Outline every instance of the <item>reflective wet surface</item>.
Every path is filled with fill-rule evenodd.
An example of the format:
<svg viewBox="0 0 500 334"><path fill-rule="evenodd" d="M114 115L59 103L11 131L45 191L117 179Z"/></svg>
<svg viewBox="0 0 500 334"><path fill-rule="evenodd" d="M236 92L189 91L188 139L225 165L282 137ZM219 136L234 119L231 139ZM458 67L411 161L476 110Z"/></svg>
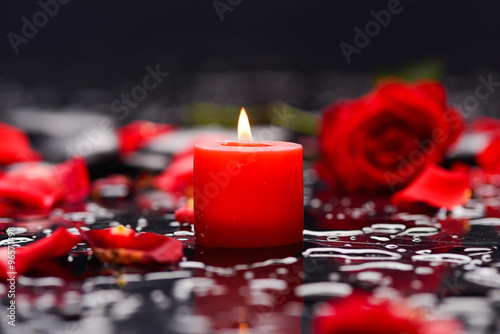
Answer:
<svg viewBox="0 0 500 334"><path fill-rule="evenodd" d="M154 232L173 237L183 242L185 257L178 265L150 270L102 265L93 259L87 245L82 243L66 258L42 272L31 272L18 278L16 289L16 327L10 327L5 320L0 322L1 332L12 333L293 333L311 333L311 321L326 300L347 298L356 291L362 290L389 297L393 295L405 297L410 304L427 309L434 317L455 317L463 323L467 333L496 333L500 331L500 254L498 249L500 222L500 196L498 177L478 175L473 184L474 196L467 206L450 212L439 210L430 214L412 214L400 212L391 205L388 198L364 198L348 196L334 196L318 188L309 178L306 170L305 227L303 244L266 249L206 249L195 245L192 225L175 222L171 209L152 203L160 198L144 192L131 200L94 203L57 209L48 217L33 216L2 220L2 231L15 226L15 243L24 244L51 234L57 225L65 226L73 233L79 233L74 224L82 221L88 229L103 228L120 224L142 231ZM4 305L9 302L7 285L1 284L0 291Z"/></svg>

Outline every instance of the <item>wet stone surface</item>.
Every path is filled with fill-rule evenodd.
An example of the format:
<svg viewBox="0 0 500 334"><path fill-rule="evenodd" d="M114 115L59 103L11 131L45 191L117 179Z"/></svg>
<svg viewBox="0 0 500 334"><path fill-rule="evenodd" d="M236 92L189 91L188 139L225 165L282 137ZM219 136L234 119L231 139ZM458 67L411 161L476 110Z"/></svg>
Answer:
<svg viewBox="0 0 500 334"><path fill-rule="evenodd" d="M151 270L117 267L98 263L84 242L72 251L65 264L42 277L33 277L32 273L17 278L16 295L16 327L7 326L5 307L1 311L0 331L6 333L57 333L66 334L89 333L308 333L319 306L328 300L344 298L361 289L385 296L398 295L405 297L413 305L426 308L434 316L455 317L463 323L467 333L496 333L500 331L500 253L498 249L500 222L500 192L495 182L475 180L474 197L466 207L449 212L441 210L429 215L398 212L386 198L370 198L334 197L315 188L306 181L304 244L276 248L252 250L205 249L195 246L192 225L175 222L171 209L155 206L159 210L141 209L135 197L124 202L90 203L78 208L59 208L49 217L36 217L32 219L2 219L2 230L15 226L16 242L22 244L50 235L58 225L66 226L73 233L79 233L74 224L81 221L87 229L99 229L121 224L136 230L160 233L183 241L185 257L178 265ZM0 293L4 307L9 302L7 285L0 284ZM7 235L2 231L0 244L4 246Z"/></svg>

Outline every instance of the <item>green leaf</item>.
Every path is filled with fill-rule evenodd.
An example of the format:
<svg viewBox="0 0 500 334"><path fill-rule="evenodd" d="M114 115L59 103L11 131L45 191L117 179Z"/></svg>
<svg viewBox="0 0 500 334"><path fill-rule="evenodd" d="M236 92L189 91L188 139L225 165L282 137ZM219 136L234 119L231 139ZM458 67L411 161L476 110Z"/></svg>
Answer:
<svg viewBox="0 0 500 334"><path fill-rule="evenodd" d="M439 58L433 58L431 59L423 60L400 67L387 69L382 69L374 71L374 76L375 82L383 78L388 77L394 77L409 81L415 81L423 79L433 79L437 80L441 79L444 73L445 67L445 63L443 59Z"/></svg>

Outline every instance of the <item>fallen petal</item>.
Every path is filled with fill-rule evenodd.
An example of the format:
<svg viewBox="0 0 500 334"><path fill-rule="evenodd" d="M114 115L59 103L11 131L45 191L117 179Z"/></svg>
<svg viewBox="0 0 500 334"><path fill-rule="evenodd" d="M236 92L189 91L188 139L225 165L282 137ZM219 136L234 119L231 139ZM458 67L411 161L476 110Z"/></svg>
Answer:
<svg viewBox="0 0 500 334"><path fill-rule="evenodd" d="M392 199L393 204L403 210L410 211L415 211L416 208L423 203L434 208L439 208L443 207L450 210L455 206L465 204L470 197L470 191L468 178L467 174L457 171L449 171L434 165L428 165L416 179L405 188L393 194Z"/></svg>

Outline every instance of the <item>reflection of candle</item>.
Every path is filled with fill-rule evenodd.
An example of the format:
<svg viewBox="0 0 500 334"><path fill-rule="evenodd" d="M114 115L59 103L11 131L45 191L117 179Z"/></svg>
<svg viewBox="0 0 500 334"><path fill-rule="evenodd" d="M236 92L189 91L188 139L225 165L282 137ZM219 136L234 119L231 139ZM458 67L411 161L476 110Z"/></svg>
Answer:
<svg viewBox="0 0 500 334"><path fill-rule="evenodd" d="M193 307L197 315L205 316L211 319L212 332L241 334L248 333L278 333L297 334L301 333L301 316L304 311L304 298L295 294L297 287L303 284L304 265L303 258L293 259L302 249L301 243L286 246L260 249L232 249L195 247L194 252L194 260L206 264L206 269L195 269L193 273L196 280L208 282L199 285L200 289L194 288ZM216 267L223 270L208 270L209 267ZM270 259L275 261L265 261Z"/></svg>
<svg viewBox="0 0 500 334"><path fill-rule="evenodd" d="M194 158L194 184L195 240L198 245L209 247L228 247L245 248L281 246L302 241L303 217L302 146L294 143L270 141L252 141L250 130L246 116L242 108L238 129L239 142L206 142L195 145Z"/></svg>

